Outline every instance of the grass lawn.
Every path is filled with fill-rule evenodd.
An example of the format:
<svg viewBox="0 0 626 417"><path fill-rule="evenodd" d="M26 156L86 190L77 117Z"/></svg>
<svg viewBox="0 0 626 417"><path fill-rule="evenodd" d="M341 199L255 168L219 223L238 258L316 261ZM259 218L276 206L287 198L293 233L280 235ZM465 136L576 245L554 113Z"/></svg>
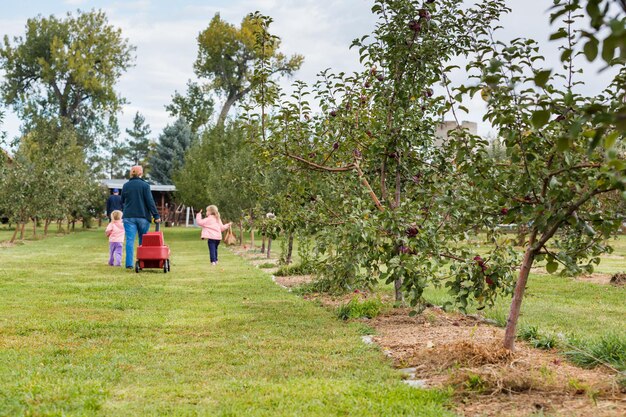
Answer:
<svg viewBox="0 0 626 417"><path fill-rule="evenodd" d="M522 305L519 326L536 326L543 332L564 334L580 340L594 340L609 334L615 334L626 341L626 288L578 281L573 278L553 275L531 273ZM602 257L601 263L596 268L596 272L611 274L626 270L626 236L621 236L612 242L615 249L613 254ZM481 314L504 323L508 315L511 297L499 299L494 307L482 310ZM440 305L451 299L446 289L429 287L425 292L425 298L434 304Z"/></svg>
<svg viewBox="0 0 626 417"><path fill-rule="evenodd" d="M531 274L523 303L518 327L529 326L537 326L542 332L559 333L583 340L594 340L612 332L626 340L626 289L606 285L578 282L570 278L546 275ZM511 298L501 298L494 307L482 310L481 314L503 323L506 322ZM445 289L428 288L425 292L425 298L438 306L450 298ZM470 308L469 311L475 312L475 308Z"/></svg>
<svg viewBox="0 0 626 417"><path fill-rule="evenodd" d="M626 287L618 287L578 281L570 277L542 274L531 274L522 307L519 328L526 326L535 326L543 333L560 333L580 341L594 341L609 334L613 334L626 341ZM594 270L599 273L612 274L619 272L626 272L626 236L622 235L610 242L615 252L601 257L601 263ZM495 306L481 311L484 316L505 323L510 305L511 297L499 299ZM445 288L428 287L425 292L425 298L436 306L452 299ZM381 285L380 291L393 294L393 285ZM280 240L273 243L273 252L277 257L280 253ZM480 254L486 249L475 243L474 245ZM296 249L294 249L295 262L298 262ZM468 310L476 314L475 307ZM258 241L257 248L261 247Z"/></svg>
<svg viewBox="0 0 626 417"><path fill-rule="evenodd" d="M341 323L328 312L277 287L267 275L220 247L220 265L211 268L205 243L198 240L198 229L166 229L164 235L172 250L171 274L152 269L136 273L107 266L108 244L101 229L48 238L0 250L0 415L102 416L193 415L221 416L288 415L310 416L345 415L391 415L446 416L447 393L414 389L405 385L378 349L361 343L362 325ZM0 241L9 231L0 230Z"/></svg>

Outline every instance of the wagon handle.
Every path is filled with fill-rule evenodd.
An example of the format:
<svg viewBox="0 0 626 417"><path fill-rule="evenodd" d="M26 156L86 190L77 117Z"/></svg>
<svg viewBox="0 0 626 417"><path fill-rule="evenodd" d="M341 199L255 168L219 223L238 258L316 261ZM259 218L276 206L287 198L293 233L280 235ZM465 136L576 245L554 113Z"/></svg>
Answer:
<svg viewBox="0 0 626 417"><path fill-rule="evenodd" d="M156 222L158 223L155 223L155 231L158 232L160 231L160 222Z"/></svg>

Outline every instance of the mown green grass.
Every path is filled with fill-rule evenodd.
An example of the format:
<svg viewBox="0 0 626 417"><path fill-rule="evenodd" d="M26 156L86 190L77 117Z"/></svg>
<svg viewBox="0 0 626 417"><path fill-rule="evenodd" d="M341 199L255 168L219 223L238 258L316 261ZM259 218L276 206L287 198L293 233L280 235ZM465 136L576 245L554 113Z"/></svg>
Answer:
<svg viewBox="0 0 626 417"><path fill-rule="evenodd" d="M171 273L147 269L139 274L107 266L108 245L102 229L49 238L0 250L0 415L77 416L144 416L157 415L258 416L396 415L447 416L448 393L415 389L405 385L377 348L362 344L359 336L363 329L357 324L342 324L329 312L280 289L263 273L221 247L219 266L210 266L205 242L199 241L197 229L165 229L165 239L172 250Z"/></svg>
<svg viewBox="0 0 626 417"><path fill-rule="evenodd" d="M619 335L626 340L626 327L624 319L626 315L626 288L578 281L572 278L553 275L531 274L523 301L519 326L535 326L543 333L558 333L582 340L595 340L609 333ZM507 317L511 299L502 297L496 303L494 307L482 310L480 314L504 323ZM445 288L428 287L425 292L425 298L433 304L440 305L452 299ZM615 263L611 262L610 269L620 268ZM604 260L597 269L602 273L604 265ZM476 313L475 307L468 310Z"/></svg>
<svg viewBox="0 0 626 417"><path fill-rule="evenodd" d="M519 328L531 326L536 327L543 334L561 334L582 343L596 343L609 334L626 341L626 288L579 281L571 277L564 277L557 275L531 274L522 307ZM626 272L626 236L621 235L610 242L614 249L613 253L601 257L601 262L594 270L599 273L612 274L619 272ZM499 299L494 307L481 310L480 314L500 322L505 323L512 298L504 297ZM445 288L434 288L430 285L425 292L425 299L436 305L441 305L452 299ZM393 286L382 285L378 290L383 293L393 294ZM487 249L478 239L473 245L480 254ZM469 312L476 313L476 306L469 308ZM279 243L274 246L279 249Z"/></svg>

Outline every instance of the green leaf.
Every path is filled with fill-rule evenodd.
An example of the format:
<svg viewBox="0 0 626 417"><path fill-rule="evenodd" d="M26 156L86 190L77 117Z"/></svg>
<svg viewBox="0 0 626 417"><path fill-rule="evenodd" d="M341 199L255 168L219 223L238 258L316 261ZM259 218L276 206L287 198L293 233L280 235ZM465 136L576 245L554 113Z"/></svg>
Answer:
<svg viewBox="0 0 626 417"><path fill-rule="evenodd" d="M553 261L554 260L550 260L546 265L546 269L549 274L553 274L557 271L558 267L558 263Z"/></svg>
<svg viewBox="0 0 626 417"><path fill-rule="evenodd" d="M595 37L591 37L585 44L583 48L583 51L588 61L594 61L598 54L598 47L599 43L597 39Z"/></svg>
<svg viewBox="0 0 626 417"><path fill-rule="evenodd" d="M570 48L564 50L560 58L562 62L567 61L569 60L572 54L572 49L568 49Z"/></svg>
<svg viewBox="0 0 626 417"><path fill-rule="evenodd" d="M605 62L609 63L613 60L614 56L614 52L616 47L616 40L612 37L610 36L605 39L603 43L602 54L602 58Z"/></svg>
<svg viewBox="0 0 626 417"><path fill-rule="evenodd" d="M615 131L617 132L613 132L605 137L604 143L606 149L612 148L616 141L619 136L619 132Z"/></svg>
<svg viewBox="0 0 626 417"><path fill-rule="evenodd" d="M533 112L531 120L534 127L536 128L540 128L544 126L544 125L548 123L550 116L550 112L546 110L541 110Z"/></svg>
<svg viewBox="0 0 626 417"><path fill-rule="evenodd" d="M567 150L570 146L570 142L569 137L565 136L562 136L558 138L557 143L557 150L562 152Z"/></svg>
<svg viewBox="0 0 626 417"><path fill-rule="evenodd" d="M534 77L535 84L539 87L544 87L549 79L551 72L551 70L542 70L535 73L535 79Z"/></svg>
<svg viewBox="0 0 626 417"><path fill-rule="evenodd" d="M564 28L560 28L557 32L553 33L550 37L549 40L556 40L567 37L568 36L567 32Z"/></svg>

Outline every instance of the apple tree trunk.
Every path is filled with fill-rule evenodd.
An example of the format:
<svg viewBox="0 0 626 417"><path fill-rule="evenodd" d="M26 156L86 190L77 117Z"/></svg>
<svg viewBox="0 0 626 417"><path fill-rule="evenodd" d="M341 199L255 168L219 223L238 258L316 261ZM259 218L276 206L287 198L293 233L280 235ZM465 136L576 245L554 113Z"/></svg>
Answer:
<svg viewBox="0 0 626 417"><path fill-rule="evenodd" d="M19 221L18 223L17 221L14 232L10 240L10 243L14 243L16 239L18 231L19 231L20 227Z"/></svg>
<svg viewBox="0 0 626 417"><path fill-rule="evenodd" d="M290 233L288 239L287 254L285 259L285 263L288 265L292 263L293 245L294 241L294 237L293 233L294 232Z"/></svg>
<svg viewBox="0 0 626 417"><path fill-rule="evenodd" d="M403 293L401 288L403 283L402 279L397 279L394 281L395 295L395 300L400 303L404 301Z"/></svg>
<svg viewBox="0 0 626 417"><path fill-rule="evenodd" d="M521 309L521 305L531 268L536 254L534 250L530 244L526 250L521 267L518 279L515 288L505 331L504 346L507 349L514 351L517 325Z"/></svg>

